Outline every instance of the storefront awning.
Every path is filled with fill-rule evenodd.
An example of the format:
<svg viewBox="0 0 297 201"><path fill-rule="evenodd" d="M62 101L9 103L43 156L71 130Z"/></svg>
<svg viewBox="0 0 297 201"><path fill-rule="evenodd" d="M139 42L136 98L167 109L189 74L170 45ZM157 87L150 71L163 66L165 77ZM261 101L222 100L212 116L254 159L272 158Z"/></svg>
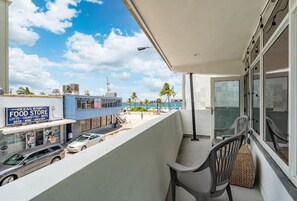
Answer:
<svg viewBox="0 0 297 201"><path fill-rule="evenodd" d="M8 127L0 129L0 133L5 134L3 135L9 134L23 132L31 130L35 130L37 129L50 127L62 125L76 122L76 120L66 119L62 119L64 120L58 120L50 122L41 123L28 125L22 126L12 127Z"/></svg>

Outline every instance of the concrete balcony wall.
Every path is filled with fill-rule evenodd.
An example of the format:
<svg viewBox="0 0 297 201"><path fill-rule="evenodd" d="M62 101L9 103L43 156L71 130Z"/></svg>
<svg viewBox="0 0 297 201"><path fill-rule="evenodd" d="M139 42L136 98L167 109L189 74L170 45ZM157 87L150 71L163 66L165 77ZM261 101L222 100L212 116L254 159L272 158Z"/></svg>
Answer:
<svg viewBox="0 0 297 201"><path fill-rule="evenodd" d="M211 112L208 108L207 110L195 110L196 125L196 129L197 135L199 135L210 136L211 132ZM192 121L192 111L190 110L181 110L181 115L183 131L184 134L193 134Z"/></svg>
<svg viewBox="0 0 297 201"><path fill-rule="evenodd" d="M90 201L94 200L115 201L164 201L168 190L170 179L169 170L166 164L175 160L178 153L183 134L180 115L180 111L171 111L173 112L161 116L134 128L106 141L54 164L28 175L0 188L1 201L12 200L36 200L40 201L55 200L71 201L76 200L86 200Z"/></svg>
<svg viewBox="0 0 297 201"><path fill-rule="evenodd" d="M293 199L288 192L282 183L279 179L275 172L270 165L263 154L259 149L255 141L251 139L251 144L250 142L251 150L257 171L256 173L257 181L264 200L271 201L281 201L279 200L293 201Z"/></svg>

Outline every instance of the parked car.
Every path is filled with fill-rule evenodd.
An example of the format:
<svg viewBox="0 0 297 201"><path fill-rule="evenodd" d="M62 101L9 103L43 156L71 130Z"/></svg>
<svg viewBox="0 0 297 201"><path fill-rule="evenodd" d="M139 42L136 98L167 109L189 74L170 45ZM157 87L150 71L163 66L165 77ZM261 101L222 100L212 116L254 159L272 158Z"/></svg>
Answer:
<svg viewBox="0 0 297 201"><path fill-rule="evenodd" d="M105 138L103 134L90 133L86 133L81 135L74 141L67 146L67 150L70 152L78 152L83 150L98 143L102 142L106 139Z"/></svg>
<svg viewBox="0 0 297 201"><path fill-rule="evenodd" d="M64 147L57 143L55 144L50 144L42 145L29 149L20 152L13 155L9 158L0 164L0 186L4 185L13 181L21 177L39 169L48 165L56 162L64 158L65 154Z"/></svg>

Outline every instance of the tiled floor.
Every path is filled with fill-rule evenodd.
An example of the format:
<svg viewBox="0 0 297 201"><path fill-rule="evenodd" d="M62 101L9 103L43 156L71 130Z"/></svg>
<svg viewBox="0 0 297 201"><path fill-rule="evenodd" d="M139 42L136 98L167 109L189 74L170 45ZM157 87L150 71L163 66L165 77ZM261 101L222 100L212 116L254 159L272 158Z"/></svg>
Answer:
<svg viewBox="0 0 297 201"><path fill-rule="evenodd" d="M193 141L189 138L184 138L182 142L177 160L178 163L188 166L194 166L198 165L202 163L206 157L208 152L211 147L211 143L209 139L200 139L200 141ZM234 201L263 201L262 196L257 186L252 189L244 188L236 186L231 186L232 193ZM195 198L181 187L176 187L176 201L195 201ZM226 191L221 197L211 200L216 201L229 201ZM171 191L168 195L167 201L171 201Z"/></svg>

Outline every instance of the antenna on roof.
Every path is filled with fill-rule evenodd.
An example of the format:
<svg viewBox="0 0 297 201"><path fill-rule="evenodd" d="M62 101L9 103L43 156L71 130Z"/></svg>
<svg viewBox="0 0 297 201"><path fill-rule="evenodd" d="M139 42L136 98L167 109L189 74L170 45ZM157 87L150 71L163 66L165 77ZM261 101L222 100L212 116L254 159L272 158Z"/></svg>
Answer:
<svg viewBox="0 0 297 201"><path fill-rule="evenodd" d="M110 89L110 84L108 80L108 76L107 78L107 92L108 94L111 90Z"/></svg>

